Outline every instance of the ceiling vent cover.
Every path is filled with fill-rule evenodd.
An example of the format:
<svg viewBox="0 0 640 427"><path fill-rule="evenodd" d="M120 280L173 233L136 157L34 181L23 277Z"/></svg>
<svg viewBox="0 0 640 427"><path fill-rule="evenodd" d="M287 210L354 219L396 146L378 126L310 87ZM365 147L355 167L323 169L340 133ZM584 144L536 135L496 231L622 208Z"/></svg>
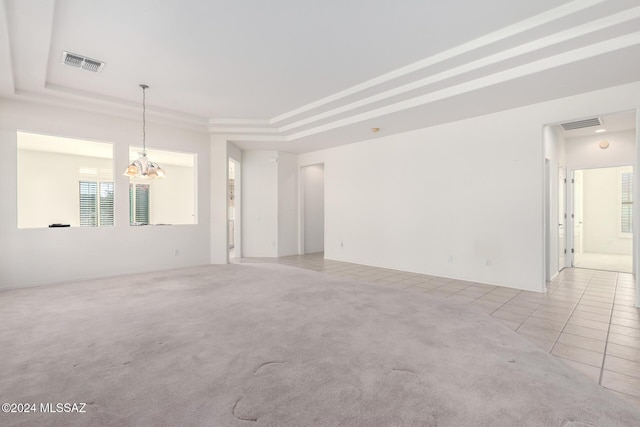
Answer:
<svg viewBox="0 0 640 427"><path fill-rule="evenodd" d="M84 69L88 71L95 72L99 72L105 67L106 63L76 54L64 51L62 58L62 62L67 65Z"/></svg>
<svg viewBox="0 0 640 427"><path fill-rule="evenodd" d="M592 118L566 123L561 124L561 126L565 131L584 128L588 127L601 126L602 124L600 118Z"/></svg>

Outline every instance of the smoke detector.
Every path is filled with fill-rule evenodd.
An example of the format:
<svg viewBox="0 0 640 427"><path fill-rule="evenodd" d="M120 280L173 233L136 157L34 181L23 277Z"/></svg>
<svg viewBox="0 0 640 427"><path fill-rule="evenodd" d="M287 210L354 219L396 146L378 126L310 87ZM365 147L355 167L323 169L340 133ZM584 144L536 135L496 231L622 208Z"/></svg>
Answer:
<svg viewBox="0 0 640 427"><path fill-rule="evenodd" d="M62 57L62 63L71 66L84 69L85 70L98 73L103 69L106 64L105 62L89 58L84 56L69 52L64 51Z"/></svg>

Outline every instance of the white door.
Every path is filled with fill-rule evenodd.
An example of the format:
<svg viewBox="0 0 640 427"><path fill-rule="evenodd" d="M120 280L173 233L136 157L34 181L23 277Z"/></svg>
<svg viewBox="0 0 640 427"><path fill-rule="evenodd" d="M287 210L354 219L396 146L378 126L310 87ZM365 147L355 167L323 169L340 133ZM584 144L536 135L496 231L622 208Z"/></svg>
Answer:
<svg viewBox="0 0 640 427"><path fill-rule="evenodd" d="M567 217L566 210L566 170L563 166L559 168L558 191L559 198L558 201L558 233L559 257L558 270L560 271L565 268L566 258L566 221Z"/></svg>
<svg viewBox="0 0 640 427"><path fill-rule="evenodd" d="M574 230L573 254L572 261L572 266L577 266L580 260L579 258L583 251L583 170L576 170L574 173L573 183L574 191L574 212L573 216Z"/></svg>

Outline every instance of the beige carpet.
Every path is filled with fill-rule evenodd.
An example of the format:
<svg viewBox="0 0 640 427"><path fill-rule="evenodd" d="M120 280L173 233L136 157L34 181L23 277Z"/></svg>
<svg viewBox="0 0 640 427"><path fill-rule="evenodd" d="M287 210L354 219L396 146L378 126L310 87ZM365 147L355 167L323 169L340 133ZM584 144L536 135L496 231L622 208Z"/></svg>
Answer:
<svg viewBox="0 0 640 427"><path fill-rule="evenodd" d="M0 402L36 403L36 413L0 413L0 425L5 426L376 426L640 426L640 411L541 350L522 337L470 306L453 304L426 295L354 282L290 267L266 264L198 267L197 268L28 289L0 292ZM42 413L40 403L86 403L83 413Z"/></svg>

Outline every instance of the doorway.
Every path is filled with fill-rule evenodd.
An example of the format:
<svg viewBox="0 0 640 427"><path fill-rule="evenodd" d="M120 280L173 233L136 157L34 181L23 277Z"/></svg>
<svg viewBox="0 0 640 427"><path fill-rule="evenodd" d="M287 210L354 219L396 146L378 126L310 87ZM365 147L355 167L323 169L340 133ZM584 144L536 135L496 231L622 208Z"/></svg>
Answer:
<svg viewBox="0 0 640 427"><path fill-rule="evenodd" d="M242 257L241 246L241 223L240 218L241 196L240 198L241 185L240 162L229 157L228 170L227 218L228 226L228 243L229 259L238 258Z"/></svg>
<svg viewBox="0 0 640 427"><path fill-rule="evenodd" d="M560 166L558 172L558 252L559 256L558 265L558 270L561 271L566 267L567 252L566 241L567 203L566 190L567 181L566 176L566 169L564 166Z"/></svg>
<svg viewBox="0 0 640 427"><path fill-rule="evenodd" d="M318 253L324 252L324 167L324 163L301 167L301 226L301 239L300 250L301 254Z"/></svg>
<svg viewBox="0 0 640 427"><path fill-rule="evenodd" d="M572 262L573 267L631 273L633 269L632 197L633 166L620 166L574 170L573 175L574 223L573 230L574 250Z"/></svg>
<svg viewBox="0 0 640 427"><path fill-rule="evenodd" d="M551 198L548 197L547 188L548 171L544 170L545 198L544 208L551 199L551 218L559 220L549 222L545 215L544 228L546 241L543 250L546 264L540 275L548 278L549 268L554 276L564 268L575 267L589 269L597 269L617 272L618 280L634 282L636 289L636 306L640 307L640 280L633 276L637 272L640 261L638 257L640 244L635 234L622 230L633 231L633 227L637 227L639 212L632 212L633 194L638 192L638 177L634 170L640 159L640 109L586 117L580 117L547 125L543 129L544 159L551 159ZM607 191L608 196L618 198L614 205L607 205L610 212L615 205L616 236L610 229L608 239L600 239L600 243L605 243L603 250L591 245L595 242L590 238L599 235L591 226L595 216L589 207L594 199L588 195L592 170L622 167L629 167L628 171L617 171L628 175L618 177L618 187ZM625 240L625 251L620 251L620 241L623 236ZM624 196L622 192L623 179L628 187ZM595 181L602 183L602 176ZM629 195L629 200L622 201ZM596 263L593 258L600 258Z"/></svg>

